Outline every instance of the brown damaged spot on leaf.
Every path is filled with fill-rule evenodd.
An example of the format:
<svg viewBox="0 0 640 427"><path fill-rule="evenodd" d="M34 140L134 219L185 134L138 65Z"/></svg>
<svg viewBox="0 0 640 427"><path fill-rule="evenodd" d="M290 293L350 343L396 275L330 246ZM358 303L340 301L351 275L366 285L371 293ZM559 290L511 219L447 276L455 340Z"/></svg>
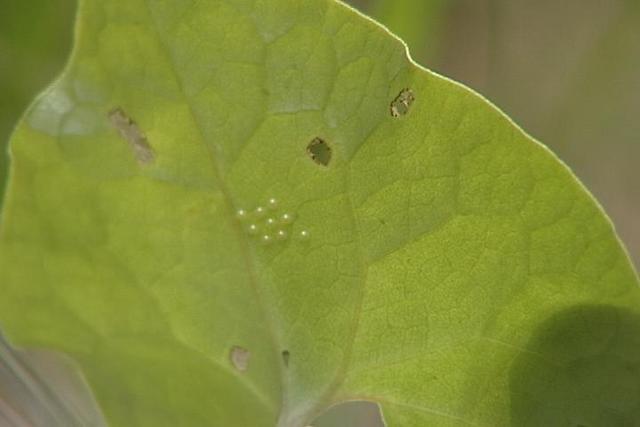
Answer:
<svg viewBox="0 0 640 427"><path fill-rule="evenodd" d="M232 346L230 353L230 360L235 369L241 372L245 372L248 368L250 358L250 354L249 350L239 346Z"/></svg>
<svg viewBox="0 0 640 427"><path fill-rule="evenodd" d="M282 350L282 356L283 362L286 367L288 367L289 363L290 353L288 350L284 350L283 352Z"/></svg>
<svg viewBox="0 0 640 427"><path fill-rule="evenodd" d="M147 139L143 132L141 131L136 122L131 119L122 109L118 107L110 111L108 114L109 119L113 127L117 129L121 137L127 141L132 149L139 164L143 165L151 163L155 157L154 151L149 144Z"/></svg>
<svg viewBox="0 0 640 427"><path fill-rule="evenodd" d="M409 89L405 87L398 95L390 104L390 112L393 117L398 117L406 115L415 99L413 92Z"/></svg>
<svg viewBox="0 0 640 427"><path fill-rule="evenodd" d="M323 166L327 167L330 161L331 161L332 153L331 147L322 139L316 136L307 146L307 153L312 160L317 164Z"/></svg>

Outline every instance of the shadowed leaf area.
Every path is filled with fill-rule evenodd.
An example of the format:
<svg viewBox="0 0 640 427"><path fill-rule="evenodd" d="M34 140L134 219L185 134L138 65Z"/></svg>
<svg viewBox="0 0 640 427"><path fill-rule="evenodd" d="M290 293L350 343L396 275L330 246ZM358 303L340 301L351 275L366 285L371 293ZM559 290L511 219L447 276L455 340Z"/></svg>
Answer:
<svg viewBox="0 0 640 427"><path fill-rule="evenodd" d="M512 410L512 424L519 426L560 425L575 426L624 426L637 425L640 421L640 319L637 313L608 306L577 306L556 314L542 324L525 349L515 361L510 371Z"/></svg>
<svg viewBox="0 0 640 427"><path fill-rule="evenodd" d="M601 353L590 353L589 340L579 330L574 346L560 351L554 343L578 309L593 323L593 345L603 342L611 316L628 336L640 309L638 279L606 216L568 169L486 100L465 87L417 66L408 58L403 44L377 24L334 0L197 0L85 0L80 5L74 50L64 74L32 105L12 137L10 178L0 227L0 321L11 343L22 348L46 348L67 354L79 364L110 427L208 426L304 427L331 406L353 400L378 402L389 427L517 425L520 419L534 422L531 408L541 404L548 424L562 424L568 415L589 427L635 419L636 407L630 402L607 412L611 396L589 391L601 385L621 390L626 385L592 374L593 384L576 391L548 372L577 370L571 351L602 355L616 373L618 356L637 361L639 348L610 339ZM528 367L538 364L545 383L572 413L555 412ZM602 313L584 307L606 306Z"/></svg>

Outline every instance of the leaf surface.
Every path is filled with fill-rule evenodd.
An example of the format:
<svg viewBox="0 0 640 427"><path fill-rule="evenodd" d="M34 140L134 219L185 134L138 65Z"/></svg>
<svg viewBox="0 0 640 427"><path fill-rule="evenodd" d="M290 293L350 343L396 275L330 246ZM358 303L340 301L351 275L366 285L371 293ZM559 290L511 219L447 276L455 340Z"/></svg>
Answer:
<svg viewBox="0 0 640 427"><path fill-rule="evenodd" d="M0 242L0 319L13 344L64 351L80 363L111 426L304 426L330 405L355 398L379 402L389 426L459 425L628 424L638 420L640 372L640 295L637 278L606 216L568 170L480 95L411 63L401 42L374 23L336 1L249 0L203 1L85 0L80 6L75 50L64 74L30 109L11 141L12 166Z"/></svg>

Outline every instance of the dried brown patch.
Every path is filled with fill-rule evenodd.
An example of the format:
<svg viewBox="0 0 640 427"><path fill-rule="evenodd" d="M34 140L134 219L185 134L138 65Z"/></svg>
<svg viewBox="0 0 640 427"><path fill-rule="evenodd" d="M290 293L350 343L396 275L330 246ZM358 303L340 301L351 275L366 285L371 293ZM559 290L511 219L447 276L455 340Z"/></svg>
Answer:
<svg viewBox="0 0 640 427"><path fill-rule="evenodd" d="M151 163L155 159L155 154L143 132L140 129L136 122L129 117L121 108L115 108L107 114L113 127L117 129L121 137L127 141L132 149L139 164L143 165Z"/></svg>
<svg viewBox="0 0 640 427"><path fill-rule="evenodd" d="M245 372L248 368L250 358L251 354L250 354L249 350L239 346L233 346L230 351L230 360L235 369L241 372Z"/></svg>

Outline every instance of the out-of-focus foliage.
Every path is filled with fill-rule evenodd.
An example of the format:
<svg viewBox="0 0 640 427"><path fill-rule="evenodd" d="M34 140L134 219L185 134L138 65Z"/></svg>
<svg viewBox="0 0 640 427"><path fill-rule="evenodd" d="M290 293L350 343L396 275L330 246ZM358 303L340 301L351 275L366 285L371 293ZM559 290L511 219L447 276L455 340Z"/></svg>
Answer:
<svg viewBox="0 0 640 427"><path fill-rule="evenodd" d="M75 1L71 0L11 0L3 1L0 7L0 205L7 171L6 164L7 160L6 147L10 133L21 114L34 97L61 70L70 48Z"/></svg>
<svg viewBox="0 0 640 427"><path fill-rule="evenodd" d="M441 18L446 17L447 12L458 0L371 0L368 13L391 29L411 48L412 57L420 63L426 64L442 55L441 50L447 22Z"/></svg>

